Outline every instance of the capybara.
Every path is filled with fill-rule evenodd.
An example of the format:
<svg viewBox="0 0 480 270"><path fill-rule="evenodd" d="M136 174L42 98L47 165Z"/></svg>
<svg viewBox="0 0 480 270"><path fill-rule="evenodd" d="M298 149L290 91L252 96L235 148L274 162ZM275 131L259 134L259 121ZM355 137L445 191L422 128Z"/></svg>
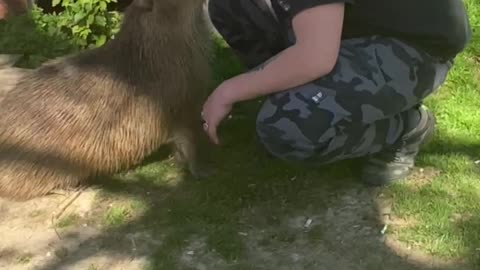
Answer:
<svg viewBox="0 0 480 270"><path fill-rule="evenodd" d="M6 18L8 13L8 7L6 3L2 0L0 0L0 20L2 20Z"/></svg>
<svg viewBox="0 0 480 270"><path fill-rule="evenodd" d="M199 149L209 142L202 129L201 108L210 84L209 50L210 46L210 31L205 17L202 0L134 0L125 12L120 31L116 37L101 47L49 61L21 80L0 102L0 196L16 200L25 200L48 194L55 190L68 189L83 184L95 177L114 174L128 169L140 163L149 155L165 144L173 145L177 160L195 177L205 176L211 172L203 162L204 151Z"/></svg>
<svg viewBox="0 0 480 270"><path fill-rule="evenodd" d="M14 16L26 13L33 5L33 0L0 0L0 20L7 18L7 17L12 15Z"/></svg>

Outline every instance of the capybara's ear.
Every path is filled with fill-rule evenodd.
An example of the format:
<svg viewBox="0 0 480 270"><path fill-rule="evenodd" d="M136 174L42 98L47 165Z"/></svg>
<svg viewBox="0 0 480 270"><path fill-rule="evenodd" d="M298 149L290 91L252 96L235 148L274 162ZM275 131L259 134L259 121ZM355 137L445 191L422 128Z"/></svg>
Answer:
<svg viewBox="0 0 480 270"><path fill-rule="evenodd" d="M133 4L139 7L144 9L151 10L153 9L153 1L155 0L135 0Z"/></svg>

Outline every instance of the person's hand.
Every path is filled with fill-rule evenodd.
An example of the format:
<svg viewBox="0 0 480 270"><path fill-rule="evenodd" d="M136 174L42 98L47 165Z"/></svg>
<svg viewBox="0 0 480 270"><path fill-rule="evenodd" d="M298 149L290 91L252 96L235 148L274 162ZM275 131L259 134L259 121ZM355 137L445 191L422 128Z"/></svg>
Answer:
<svg viewBox="0 0 480 270"><path fill-rule="evenodd" d="M229 93L233 89L228 80L217 87L213 92L208 98L203 107L202 113L202 117L204 121L203 127L205 131L208 135L211 140L216 144L220 143L218 138L217 131L218 127L221 122L230 112L233 106L234 101Z"/></svg>

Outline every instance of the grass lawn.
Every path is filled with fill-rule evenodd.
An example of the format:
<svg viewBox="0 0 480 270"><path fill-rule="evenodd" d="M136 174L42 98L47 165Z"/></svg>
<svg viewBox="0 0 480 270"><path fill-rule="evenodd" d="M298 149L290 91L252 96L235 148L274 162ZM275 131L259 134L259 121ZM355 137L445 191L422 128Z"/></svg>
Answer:
<svg viewBox="0 0 480 270"><path fill-rule="evenodd" d="M480 160L480 110L480 40L480 2L474 0L467 1L474 37L472 42L465 52L457 60L455 66L451 72L447 81L438 94L428 99L427 104L436 114L438 121L438 131L433 143L425 148L419 159L418 165L424 167L432 167L439 172L420 187L413 185L399 185L387 190L394 199L394 213L399 216L414 221L413 225L403 228L399 228L392 233L404 241L438 255L450 257L455 256L470 256L480 264L480 203L480 164L475 162Z"/></svg>
<svg viewBox="0 0 480 270"><path fill-rule="evenodd" d="M62 228L87 223L99 225L105 233L95 241L102 243L100 248L114 254L132 255L131 242L125 240L125 235L140 234L135 246L136 253L148 257L148 269L328 269L383 269L379 266L384 263L387 269L424 269L438 261L468 264L471 269L480 269L480 166L477 162L480 157L480 3L476 0L466 0L474 33L474 39L466 51L459 56L447 82L438 93L428 99L427 104L436 114L438 121L438 131L433 142L424 149L418 160L418 169L410 182L378 190L368 190L357 182L358 167L355 161L346 161L327 166L306 169L268 158L258 147L254 137L255 110L260 104L257 100L235 107L232 118L225 122L220 131L224 146L214 152L218 175L208 181L198 182L181 179L169 159L151 158L144 166L117 176L101 185L101 192L97 195L93 214L88 217L68 216L58 224ZM0 24L0 53L18 53L27 55L20 65L32 67L49 58L69 52L69 46L34 33L11 36L7 34L18 33L23 25L18 22L14 24ZM213 65L217 82L243 70L222 40L217 40L216 57ZM93 256L93 250L78 260ZM446 269L443 262L437 268ZM101 269L92 264L91 269Z"/></svg>

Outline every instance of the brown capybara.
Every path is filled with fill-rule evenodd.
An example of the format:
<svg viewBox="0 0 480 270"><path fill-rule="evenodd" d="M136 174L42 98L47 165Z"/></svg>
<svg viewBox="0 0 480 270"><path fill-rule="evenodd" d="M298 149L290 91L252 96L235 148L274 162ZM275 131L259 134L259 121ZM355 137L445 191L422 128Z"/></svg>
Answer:
<svg viewBox="0 0 480 270"><path fill-rule="evenodd" d="M9 16L13 15L14 16L26 13L33 5L33 0L0 0L0 20L5 19Z"/></svg>
<svg viewBox="0 0 480 270"><path fill-rule="evenodd" d="M94 177L109 175L126 170L138 164L162 145L172 144L178 161L195 177L205 176L210 172L204 164L202 148L208 141L201 125L201 108L210 84L209 60L210 33L203 10L203 0L134 0L125 13L120 31L115 38L102 47L50 61L26 76L0 100L0 196L16 200L26 200L47 194L56 189L66 189L83 184Z"/></svg>

